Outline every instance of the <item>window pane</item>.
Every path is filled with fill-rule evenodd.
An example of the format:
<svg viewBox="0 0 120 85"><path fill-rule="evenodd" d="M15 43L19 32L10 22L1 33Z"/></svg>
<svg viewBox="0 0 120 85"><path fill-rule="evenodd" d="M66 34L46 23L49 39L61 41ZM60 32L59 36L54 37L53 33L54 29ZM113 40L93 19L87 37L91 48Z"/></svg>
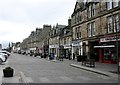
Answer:
<svg viewBox="0 0 120 85"><path fill-rule="evenodd" d="M90 19L91 15L91 6L89 6L88 12L88 16Z"/></svg>
<svg viewBox="0 0 120 85"><path fill-rule="evenodd" d="M114 32L115 32L118 31L116 32L120 31L119 22L119 18L118 14L116 15L114 15Z"/></svg>
<svg viewBox="0 0 120 85"><path fill-rule="evenodd" d="M95 22L93 22L92 25L93 25L92 30L93 30L93 34L92 35L94 36L96 31L95 26Z"/></svg>
<svg viewBox="0 0 120 85"><path fill-rule="evenodd" d="M93 4L92 9L92 16L95 16L95 4Z"/></svg>
<svg viewBox="0 0 120 85"><path fill-rule="evenodd" d="M91 37L91 24L88 24L88 36Z"/></svg>
<svg viewBox="0 0 120 85"><path fill-rule="evenodd" d="M108 10L112 9L112 0L109 0L107 3L107 8Z"/></svg>
<svg viewBox="0 0 120 85"><path fill-rule="evenodd" d="M117 7L118 5L118 0L113 0L113 7Z"/></svg>
<svg viewBox="0 0 120 85"><path fill-rule="evenodd" d="M113 28L112 30L112 17L108 17L108 32L112 32Z"/></svg>

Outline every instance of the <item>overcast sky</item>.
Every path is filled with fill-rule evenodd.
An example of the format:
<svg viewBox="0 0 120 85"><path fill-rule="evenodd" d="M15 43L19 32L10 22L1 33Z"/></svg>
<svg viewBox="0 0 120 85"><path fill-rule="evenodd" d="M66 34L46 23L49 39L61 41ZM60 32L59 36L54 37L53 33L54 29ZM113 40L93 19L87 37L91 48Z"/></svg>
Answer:
<svg viewBox="0 0 120 85"><path fill-rule="evenodd" d="M44 24L53 25L51 26L56 25L56 23L64 25L67 25L68 23L67 21L69 17L70 17L73 12L75 6L76 0L0 0L0 43L4 43L3 47L7 44L5 43L14 42L18 42L18 41L22 42L22 40L30 35L31 31L35 30L37 26L42 28Z"/></svg>

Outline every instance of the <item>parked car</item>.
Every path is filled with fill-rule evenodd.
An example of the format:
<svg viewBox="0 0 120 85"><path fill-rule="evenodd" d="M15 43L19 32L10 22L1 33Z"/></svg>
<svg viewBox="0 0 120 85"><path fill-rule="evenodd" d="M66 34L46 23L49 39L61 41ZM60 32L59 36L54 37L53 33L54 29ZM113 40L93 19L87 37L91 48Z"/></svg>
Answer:
<svg viewBox="0 0 120 85"><path fill-rule="evenodd" d="M3 50L0 50L0 53L4 53L8 55L9 57L11 53L7 51Z"/></svg>
<svg viewBox="0 0 120 85"><path fill-rule="evenodd" d="M5 55L0 55L0 65L7 60L5 58L4 56Z"/></svg>
<svg viewBox="0 0 120 85"><path fill-rule="evenodd" d="M5 61L7 61L8 57L8 55L4 53L0 53L1 56L2 54L5 58Z"/></svg>

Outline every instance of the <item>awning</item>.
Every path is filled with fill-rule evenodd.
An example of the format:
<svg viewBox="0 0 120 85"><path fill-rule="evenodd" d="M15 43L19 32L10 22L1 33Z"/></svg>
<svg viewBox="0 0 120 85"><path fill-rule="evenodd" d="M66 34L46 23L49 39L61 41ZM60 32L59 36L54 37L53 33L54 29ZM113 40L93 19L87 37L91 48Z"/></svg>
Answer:
<svg viewBox="0 0 120 85"><path fill-rule="evenodd" d="M103 46L94 46L94 48L111 48L116 46L114 45L107 45Z"/></svg>

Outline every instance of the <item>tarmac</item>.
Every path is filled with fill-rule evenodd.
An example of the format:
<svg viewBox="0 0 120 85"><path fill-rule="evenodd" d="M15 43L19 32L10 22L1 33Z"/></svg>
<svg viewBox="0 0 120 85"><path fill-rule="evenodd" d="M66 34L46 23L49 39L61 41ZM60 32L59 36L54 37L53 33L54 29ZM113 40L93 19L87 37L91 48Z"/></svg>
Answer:
<svg viewBox="0 0 120 85"><path fill-rule="evenodd" d="M61 63L65 63L74 68L76 68L84 70L93 72L99 74L106 76L112 77L116 78L119 78L120 76L119 74L119 77L118 77L117 70L118 65L116 64L111 64L103 63L95 62L95 67L93 68L85 66L83 66L81 62L77 62L76 60L72 60L64 59L63 61L53 60L49 60L49 61L57 63L57 62ZM19 77L18 75L16 76L11 77L7 78L6 79L3 75L3 68L5 68L5 66L0 65L0 84L3 83L29 83L26 79L23 73L21 72L19 73ZM47 58L46 60L48 60Z"/></svg>

